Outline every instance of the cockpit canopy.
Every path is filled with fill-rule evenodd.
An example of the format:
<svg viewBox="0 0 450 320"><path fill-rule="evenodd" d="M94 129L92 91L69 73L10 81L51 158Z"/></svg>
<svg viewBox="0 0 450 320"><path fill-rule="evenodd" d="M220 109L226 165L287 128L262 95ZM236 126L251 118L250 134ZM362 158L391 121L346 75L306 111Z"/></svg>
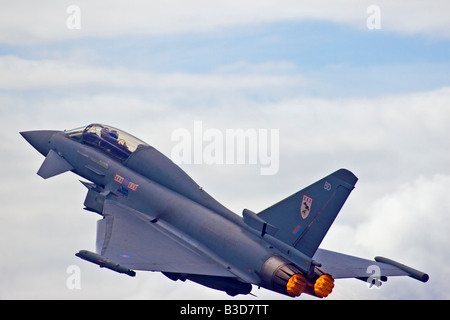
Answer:
<svg viewBox="0 0 450 320"><path fill-rule="evenodd" d="M95 147L117 159L123 162L135 151L142 147L148 146L148 144L129 134L113 127L101 124L90 124L88 126L71 130L65 131L65 134L69 137L78 141Z"/></svg>

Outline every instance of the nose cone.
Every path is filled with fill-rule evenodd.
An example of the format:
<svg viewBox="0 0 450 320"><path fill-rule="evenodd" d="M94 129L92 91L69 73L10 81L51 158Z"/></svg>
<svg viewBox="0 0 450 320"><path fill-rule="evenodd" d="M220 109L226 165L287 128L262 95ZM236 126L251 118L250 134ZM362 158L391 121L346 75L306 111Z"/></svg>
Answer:
<svg viewBox="0 0 450 320"><path fill-rule="evenodd" d="M45 156L47 155L49 151L49 147L48 147L51 137L56 133L60 132L61 131L45 130L41 130L37 131L32 131L20 132L21 135L37 150L42 154Z"/></svg>

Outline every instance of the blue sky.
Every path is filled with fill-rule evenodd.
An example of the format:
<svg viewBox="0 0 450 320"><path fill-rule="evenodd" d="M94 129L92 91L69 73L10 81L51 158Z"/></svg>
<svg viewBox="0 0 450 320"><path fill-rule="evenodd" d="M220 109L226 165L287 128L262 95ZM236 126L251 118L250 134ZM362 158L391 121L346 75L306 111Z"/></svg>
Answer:
<svg viewBox="0 0 450 320"><path fill-rule="evenodd" d="M96 216L83 212L82 205L86 192L75 176L66 174L45 181L34 175L43 160L19 135L19 131L38 129L69 129L95 122L103 122L126 130L169 155L174 145L170 135L178 128L192 130L194 121L202 121L204 127L223 131L230 128L280 129L280 170L276 175L262 176L254 165L183 165L183 169L223 204L239 214L245 207L257 212L341 167L349 168L361 179L323 243L325 248L368 258L384 255L430 273L431 280L425 285L408 278L392 279L379 290L369 290L361 281L341 281L334 291L334 298L375 299L429 298L448 299L449 285L438 279L450 276L447 254L450 204L446 193L449 181L450 137L450 39L447 1L436 1L424 8L422 1L379 1L381 12L381 30L366 29L367 1L347 1L338 5L329 0L324 3L281 1L248 2L195 0L189 5L182 1L130 1L125 8L119 1L78 1L81 11L81 30L67 30L66 25L68 1L56 5L49 0L4 4L0 21L0 111L3 136L0 147L13 155L0 161L9 184L0 186L2 208L0 218L1 249L8 255L0 264L0 270L8 279L0 278L0 298L90 298L137 299L229 298L221 293L186 283L175 283L155 273L141 273L132 282L79 261L73 254L81 249L94 249ZM78 264L83 272L82 290L72 291L66 288L66 267ZM264 291L254 290L260 298L281 298ZM21 268L9 263L17 259L23 262ZM36 266L33 271L25 267L32 261ZM11 195L11 187L22 192Z"/></svg>
<svg viewBox="0 0 450 320"><path fill-rule="evenodd" d="M366 96L435 89L448 84L450 45L450 39L421 35L404 35L386 30L355 29L351 26L325 21L289 21L219 28L208 31L153 36L131 35L112 37L85 37L69 41L46 42L29 45L1 45L0 50L1 55L13 55L26 59L34 60L54 58L59 59L65 56L85 55L81 62L98 66L111 67L119 66L133 70L167 73L175 72L202 74L218 72L225 66L231 66L237 63L253 65L276 62L290 63L290 70L274 70L278 72L298 73L325 86L320 88L310 88L306 95L318 96L331 95L342 96L355 95Z"/></svg>

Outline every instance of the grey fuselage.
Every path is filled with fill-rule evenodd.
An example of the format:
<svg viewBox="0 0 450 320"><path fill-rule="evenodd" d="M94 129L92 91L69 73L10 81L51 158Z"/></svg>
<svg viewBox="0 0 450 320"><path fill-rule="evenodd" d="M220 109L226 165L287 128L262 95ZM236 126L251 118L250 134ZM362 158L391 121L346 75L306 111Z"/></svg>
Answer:
<svg viewBox="0 0 450 320"><path fill-rule="evenodd" d="M105 198L113 197L115 201L147 215L149 220L170 227L176 235L212 259L231 273L240 281L266 287L273 290L272 275L278 268L289 263L296 254L302 256L293 247L288 247L269 235L263 235L257 230L247 225L242 218L224 207L211 197L174 163L151 146L146 146L136 151L122 163L112 158L103 152L89 145L81 143L60 132L53 135L49 142L49 147L73 166L73 172L89 180L100 187ZM120 192L121 186L117 180L118 176L127 179L138 186L137 191L127 190L125 195ZM309 260L300 259L298 265L304 265L303 272L308 272ZM97 205L95 211L101 214L101 210ZM85 203L89 209L89 203Z"/></svg>
<svg viewBox="0 0 450 320"><path fill-rule="evenodd" d="M321 249L319 245L357 182L358 178L350 170L340 169L256 214L248 209L243 210L242 217L230 211L207 193L179 167L157 150L143 141L119 129L101 124L92 124L85 127L62 132L46 130L21 132L22 136L36 149L46 157L37 174L46 179L68 171L78 174L92 182L81 182L89 189L84 204L86 210L95 212L104 217L97 222L96 253L85 250L79 251L76 256L105 268L135 277L135 270L159 271L172 280L190 280L211 288L221 290L231 295L251 293L252 284L293 297L306 293L320 298L327 297L334 287L334 278L356 278L365 281L370 278L373 266L380 270L380 280L392 276L406 275L424 282L428 281L428 274L383 257L377 257L373 261Z"/></svg>

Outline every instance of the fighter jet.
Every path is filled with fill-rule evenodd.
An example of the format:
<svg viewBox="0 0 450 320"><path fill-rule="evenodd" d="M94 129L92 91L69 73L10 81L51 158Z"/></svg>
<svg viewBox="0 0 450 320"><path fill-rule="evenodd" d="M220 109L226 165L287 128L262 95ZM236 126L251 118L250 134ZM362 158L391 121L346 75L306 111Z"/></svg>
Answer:
<svg viewBox="0 0 450 320"><path fill-rule="evenodd" d="M340 169L258 213L245 208L241 216L226 208L207 193L179 167L152 146L119 129L104 124L92 124L85 127L66 131L21 131L22 136L46 158L36 174L45 179L70 171L89 181L81 181L88 190L84 205L86 209L102 216L97 223L96 252L81 249L76 256L105 268L134 277L137 270L161 272L171 280L192 281L211 288L223 291L232 296L251 293L253 284L294 298L304 293L320 298L327 297L332 291L335 279L352 278L370 282L377 286L389 276L409 276L425 283L430 278L427 274L392 260L382 257L368 260L318 248L358 179L353 173L345 169Z"/></svg>

